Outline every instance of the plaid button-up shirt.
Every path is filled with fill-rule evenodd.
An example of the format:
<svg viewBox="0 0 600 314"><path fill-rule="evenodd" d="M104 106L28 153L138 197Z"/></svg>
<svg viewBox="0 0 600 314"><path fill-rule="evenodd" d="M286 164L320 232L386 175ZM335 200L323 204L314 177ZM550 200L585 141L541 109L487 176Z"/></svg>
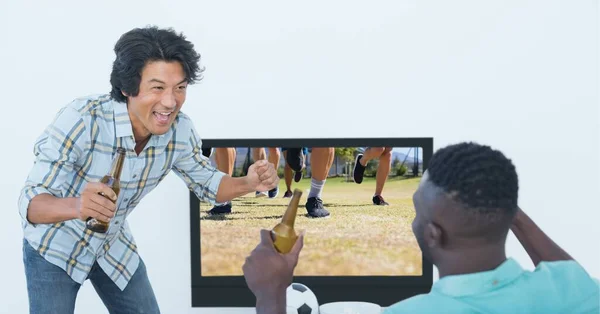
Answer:
<svg viewBox="0 0 600 314"><path fill-rule="evenodd" d="M215 204L218 187L224 174L215 169L201 152L201 142L189 117L180 112L170 130L164 135L153 135L143 151L137 156L134 150L135 143L126 104L117 102L105 95L77 99L60 110L54 120L36 142L34 148L35 162L19 198L19 207L25 238L47 261L60 267L79 284L85 281L92 266L96 262L122 291L140 264L134 239L127 223L126 218L145 195L154 189L171 170L185 181L186 185L204 201ZM50 224L33 224L27 220L28 205L34 196L44 193L48 193L57 197L79 197L87 182L96 182L109 172L117 147L124 147L127 151L121 177L121 189L117 203L117 210L110 224L109 230L104 234L89 231L82 220L76 219Z"/></svg>

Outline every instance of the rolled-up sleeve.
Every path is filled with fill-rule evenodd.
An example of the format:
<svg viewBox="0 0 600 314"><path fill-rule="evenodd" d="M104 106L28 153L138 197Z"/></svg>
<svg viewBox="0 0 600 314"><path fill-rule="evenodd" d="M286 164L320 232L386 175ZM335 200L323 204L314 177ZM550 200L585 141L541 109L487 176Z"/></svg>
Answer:
<svg viewBox="0 0 600 314"><path fill-rule="evenodd" d="M191 191L195 193L198 198L213 205L217 204L216 199L221 180L226 174L220 171L210 164L210 160L202 155L202 143L194 127L190 122L187 127L189 136L187 139L186 147L182 155L174 164L173 170L179 177L183 179L185 183Z"/></svg>
<svg viewBox="0 0 600 314"><path fill-rule="evenodd" d="M34 152L35 158L33 166L29 173L24 186L21 191L18 202L19 211L23 224L30 223L27 219L27 213L30 202L36 196L42 194L50 194L57 197L63 197L63 192L65 180L70 176L78 159L82 154L82 148L85 142L85 137L86 129L84 121L79 112L70 107L64 107L56 116L54 120L45 130L35 143L34 148Z"/></svg>

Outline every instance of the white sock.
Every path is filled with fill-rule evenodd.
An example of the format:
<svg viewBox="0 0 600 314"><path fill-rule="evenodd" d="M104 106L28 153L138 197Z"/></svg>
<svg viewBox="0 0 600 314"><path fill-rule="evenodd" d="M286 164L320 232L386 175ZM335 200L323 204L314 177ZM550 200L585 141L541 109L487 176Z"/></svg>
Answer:
<svg viewBox="0 0 600 314"><path fill-rule="evenodd" d="M322 181L312 178L311 181L311 188L309 193L308 198L314 197L321 198L321 193L324 186L326 180L322 180Z"/></svg>

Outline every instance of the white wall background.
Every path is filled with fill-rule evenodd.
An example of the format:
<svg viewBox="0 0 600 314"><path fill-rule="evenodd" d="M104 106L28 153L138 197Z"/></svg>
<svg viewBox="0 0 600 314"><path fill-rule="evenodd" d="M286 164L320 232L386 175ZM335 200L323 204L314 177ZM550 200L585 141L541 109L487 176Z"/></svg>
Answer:
<svg viewBox="0 0 600 314"><path fill-rule="evenodd" d="M458 1L305 1L301 3L274 1L65 1L2 1L0 7L0 80L3 117L1 122L3 178L0 182L0 247L2 254L0 296L1 312L26 313L28 306L21 256L21 232L17 206L18 193L32 163L32 143L61 106L78 96L108 91L114 43L124 31L148 24L172 26L188 35L201 53L206 70L204 83L191 88L184 109L195 121L204 138L267 137L435 137L435 148L463 140L476 140L501 149L515 161L521 179L520 204L553 239L570 252L594 277L600 277L599 221L598 2L589 0L567 1L548 0ZM190 270L188 193L182 182L172 174L129 218L164 313L252 313L252 309L191 309L190 304ZM88 282L80 291L76 313L84 313L84 304L103 306ZM512 236L508 244L508 253L530 269L531 261ZM345 128L326 122L333 117L352 122ZM351 126L376 122L377 128ZM225 107L234 112L218 119ZM86 314L107 313L100 309L92 313L86 305ZM296 114L282 114L289 109L296 110Z"/></svg>

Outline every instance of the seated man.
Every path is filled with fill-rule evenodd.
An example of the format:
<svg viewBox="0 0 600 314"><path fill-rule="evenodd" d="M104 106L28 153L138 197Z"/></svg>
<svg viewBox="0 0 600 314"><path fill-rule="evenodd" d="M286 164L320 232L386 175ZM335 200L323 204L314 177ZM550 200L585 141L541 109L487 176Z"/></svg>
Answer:
<svg viewBox="0 0 600 314"><path fill-rule="evenodd" d="M435 153L418 189L413 196L416 216L411 227L424 256L438 268L440 280L434 283L430 293L416 296L394 304L385 310L385 314L406 313L594 313L599 312L600 294L598 281L590 277L585 270L542 231L518 206L518 177L513 163L501 153L488 147L472 143L461 143L443 148ZM261 242L246 260L243 269L248 286L257 298L257 313L285 313L286 288L292 283L293 274L303 242L302 236L288 255L278 254L273 248L268 232L262 230ZM505 255L505 244L508 231L512 230L536 265L535 271L526 271L514 260Z"/></svg>

